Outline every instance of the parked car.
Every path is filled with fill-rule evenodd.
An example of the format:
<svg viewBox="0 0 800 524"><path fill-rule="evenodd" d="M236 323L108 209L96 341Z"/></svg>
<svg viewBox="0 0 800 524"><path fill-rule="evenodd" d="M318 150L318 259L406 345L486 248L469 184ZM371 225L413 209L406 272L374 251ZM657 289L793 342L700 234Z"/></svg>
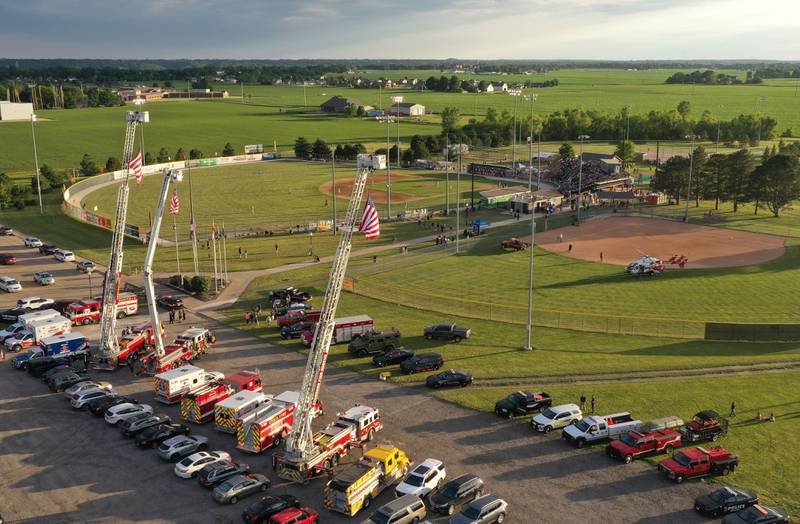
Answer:
<svg viewBox="0 0 800 524"><path fill-rule="evenodd" d="M518 415L526 415L536 411L540 411L545 408L549 407L552 403L552 398L545 392L536 392L518 391L495 403L494 413L507 418L512 418Z"/></svg>
<svg viewBox="0 0 800 524"><path fill-rule="evenodd" d="M230 456L225 452L215 452L209 453L205 451L208 441L207 437L198 435L190 436L183 435L170 438L162 442L158 448L158 453L161 458L168 461L181 460L175 467L175 471L178 476L188 475L182 478L188 478L201 469L206 464L219 460L230 460ZM198 463L199 459L210 458L211 460L202 461Z"/></svg>
<svg viewBox="0 0 800 524"><path fill-rule="evenodd" d="M402 482L397 487L395 492L398 497L405 495L414 495L421 498L426 496L441 486L446 478L446 471L442 462L436 459L428 458L414 468Z"/></svg>
<svg viewBox="0 0 800 524"><path fill-rule="evenodd" d="M21 284L15 279L5 276L0 277L0 289L8 293L21 292L22 288Z"/></svg>
<svg viewBox="0 0 800 524"><path fill-rule="evenodd" d="M48 383L55 376L59 374L76 372L80 371L76 368L71 367L68 363L64 362L59 362L54 365L46 368L48 369L42 369L38 376L43 382Z"/></svg>
<svg viewBox="0 0 800 524"><path fill-rule="evenodd" d="M279 513L274 515L269 519L268 524L316 524L320 522L318 513L314 509L307 507L301 507L297 508L291 508L284 510Z"/></svg>
<svg viewBox="0 0 800 524"><path fill-rule="evenodd" d="M82 409L87 406L89 402L90 402L104 398L114 394L113 391L98 389L88 389L74 395L70 401L71 406L76 409Z"/></svg>
<svg viewBox="0 0 800 524"><path fill-rule="evenodd" d="M387 352L381 355L375 355L373 358L373 364L378 367L383 367L395 364L401 364L402 362L415 356L415 351L401 347Z"/></svg>
<svg viewBox="0 0 800 524"><path fill-rule="evenodd" d="M71 372L55 376L48 384L49 389L53 392L62 392L66 389L78 383L91 380L86 372Z"/></svg>
<svg viewBox="0 0 800 524"><path fill-rule="evenodd" d="M427 516L427 510L424 502L418 497L414 495L403 495L377 509L369 519L363 524L383 524L387 523L396 524L415 524Z"/></svg>
<svg viewBox="0 0 800 524"><path fill-rule="evenodd" d="M500 524L505 522L508 505L504 500L496 495L488 494L475 499L463 508L461 512L450 519L450 524Z"/></svg>
<svg viewBox="0 0 800 524"><path fill-rule="evenodd" d="M64 391L65 397L69 400L82 393L89 390L94 389L107 391L111 391L112 387L111 383L104 381L90 380L76 384L68 388Z"/></svg>
<svg viewBox="0 0 800 524"><path fill-rule="evenodd" d="M421 353L400 363L400 370L406 374L412 374L420 372L437 370L441 368L444 362L443 357L438 353Z"/></svg>
<svg viewBox="0 0 800 524"><path fill-rule="evenodd" d="M55 259L60 262L71 262L75 261L75 257L73 252L61 249L58 249L54 251L53 255Z"/></svg>
<svg viewBox="0 0 800 524"><path fill-rule="evenodd" d="M758 496L755 493L737 488L724 487L708 494L696 498L694 505L695 510L704 515L710 517L719 517L726 514L740 511L759 502Z"/></svg>
<svg viewBox="0 0 800 524"><path fill-rule="evenodd" d="M658 466L659 471L676 483L681 483L685 480L704 476L715 475L726 476L735 471L739 463L738 458L722 447L714 447L706 449L701 447L683 449L671 457L661 461Z"/></svg>
<svg viewBox="0 0 800 524"><path fill-rule="evenodd" d="M302 336L304 332L312 329L315 323L311 321L303 321L281 327L280 336L284 339L289 339L298 338Z"/></svg>
<svg viewBox="0 0 800 524"><path fill-rule="evenodd" d="M248 475L241 475L235 476L226 480L214 488L213 497L217 502L235 504L242 498L257 492L264 492L270 487L271 483L269 479L265 476L260 474L252 474Z"/></svg>
<svg viewBox="0 0 800 524"><path fill-rule="evenodd" d="M362 357L388 352L397 348L400 344L400 332L393 328L385 331L368 331L354 338L348 345L348 351L353 354Z"/></svg>
<svg viewBox="0 0 800 524"><path fill-rule="evenodd" d="M94 262L90 261L78 261L76 264L76 269L81 272L86 273L90 273L94 272L97 266Z"/></svg>
<svg viewBox="0 0 800 524"><path fill-rule="evenodd" d="M523 251L529 247L529 243L514 237L515 238L506 239L501 241L501 248L505 250L506 249L510 249L516 251Z"/></svg>
<svg viewBox="0 0 800 524"><path fill-rule="evenodd" d="M0 264L5 265L13 265L17 263L17 258L13 255L5 253L0 253Z"/></svg>
<svg viewBox="0 0 800 524"><path fill-rule="evenodd" d="M138 404L138 400L127 397L114 394L109 396L93 400L86 404L89 412L98 417L104 416L105 412L110 408L117 405L125 403Z"/></svg>
<svg viewBox="0 0 800 524"><path fill-rule="evenodd" d="M38 249L40 254L45 255L53 255L58 248L56 245L48 244L44 244L38 247Z"/></svg>
<svg viewBox="0 0 800 524"><path fill-rule="evenodd" d="M469 338L471 334L471 329L459 327L452 323L443 323L433 326L425 327L423 335L426 339L431 340L435 339L459 342L463 339Z"/></svg>
<svg viewBox="0 0 800 524"><path fill-rule="evenodd" d="M157 298L157 303L158 305L168 310L179 309L183 307L183 303L181 298L170 295L163 295Z"/></svg>
<svg viewBox="0 0 800 524"><path fill-rule="evenodd" d="M531 425L534 430L547 433L555 429L563 428L582 418L582 413L579 407L574 404L566 404L548 408L532 418Z"/></svg>
<svg viewBox="0 0 800 524"><path fill-rule="evenodd" d="M171 421L170 416L163 414L152 414L139 418L129 419L120 424L123 436L128 437L134 437L139 433L151 427L170 423Z"/></svg>
<svg viewBox="0 0 800 524"><path fill-rule="evenodd" d="M250 466L245 463L240 463L229 461L224 461L204 466L197 475L198 483L202 486L208 488L212 488L223 481L235 476L250 473Z"/></svg>
<svg viewBox="0 0 800 524"><path fill-rule="evenodd" d="M105 414L105 418L106 422L112 425L116 425L120 422L126 419L142 413L152 413L153 409L150 405L144 404L122 403L108 408Z"/></svg>
<svg viewBox="0 0 800 524"><path fill-rule="evenodd" d="M471 474L465 474L445 483L440 490L429 497L429 506L430 510L441 514L452 515L455 511L456 507L464 503L480 497L483 492L484 483L478 476Z"/></svg>
<svg viewBox="0 0 800 524"><path fill-rule="evenodd" d="M9 236L13 235L13 230L11 227L7 226L3 226L1 227L0 228L0 235L5 236Z"/></svg>
<svg viewBox="0 0 800 524"><path fill-rule="evenodd" d="M33 248L37 248L43 245L43 244L40 239L39 239L35 237L26 237L24 240L24 245L27 247Z"/></svg>
<svg viewBox="0 0 800 524"><path fill-rule="evenodd" d="M17 300L17 307L24 308L30 310L38 310L43 308L48 309L46 306L50 306L54 303L53 299L37 297L28 297L26 298Z"/></svg>
<svg viewBox="0 0 800 524"><path fill-rule="evenodd" d="M136 435L135 442L136 446L142 448L149 448L161 443L166 440L176 436L187 435L191 432L188 426L180 424L161 424L148 428Z"/></svg>
<svg viewBox="0 0 800 524"><path fill-rule="evenodd" d="M790 517L786 509L770 507L759 505L753 505L740 511L735 514L726 516L723 520L723 524L772 524L779 523L781 524L790 522Z"/></svg>
<svg viewBox="0 0 800 524"><path fill-rule="evenodd" d="M291 508L300 508L300 503L294 495L284 494L272 496L265 496L260 501L253 504L244 510L241 516L243 521L250 524L264 523L269 518Z"/></svg>
<svg viewBox="0 0 800 524"><path fill-rule="evenodd" d="M429 375L426 379L426 385L431 388L436 389L443 387L452 387L456 386L463 387L469 385L474 381L471 373L464 371L451 369L435 374Z"/></svg>
<svg viewBox="0 0 800 524"><path fill-rule="evenodd" d="M16 322L20 316L31 312L25 308L15 307L14 308L5 310L0 315L1 319L10 322ZM9 336L3 336L2 339L4 341ZM21 330L24 326L20 326Z"/></svg>
<svg viewBox="0 0 800 524"><path fill-rule="evenodd" d="M33 277L33 281L43 286L55 284L55 279L50 272L44 271L34 273Z"/></svg>

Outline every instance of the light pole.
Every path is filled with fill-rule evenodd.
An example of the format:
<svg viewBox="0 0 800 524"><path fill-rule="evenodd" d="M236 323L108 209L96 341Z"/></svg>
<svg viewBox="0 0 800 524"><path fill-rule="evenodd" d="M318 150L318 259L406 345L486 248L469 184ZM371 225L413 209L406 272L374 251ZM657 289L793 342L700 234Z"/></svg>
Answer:
<svg viewBox="0 0 800 524"><path fill-rule="evenodd" d="M589 135L582 134L578 136L580 143L579 166L579 177L578 198L577 223L580 224L581 209L582 199L582 169L583 161L582 163L583 146L584 140L588 140L590 138Z"/></svg>
<svg viewBox="0 0 800 524"><path fill-rule="evenodd" d="M521 95L521 91L517 90L509 90L508 94L515 97L514 112L512 124L512 156L511 160L512 166L512 175L516 172L515 165L515 151L516 147L517 127L516 128L517 111L519 96Z"/></svg>
<svg viewBox="0 0 800 524"><path fill-rule="evenodd" d="M532 192L532 163L531 159L532 155L533 129L533 112L536 95L532 93L530 96L531 106L531 116L529 130L529 167L528 171L529 175L528 185L528 189L531 194L531 205L529 209L531 217L531 241L529 257L529 279L528 302L527 331L527 342L523 349L526 351L532 351L532 318L533 296L534 255L535 219L535 197ZM537 184L537 193L540 187Z"/></svg>
<svg viewBox="0 0 800 524"><path fill-rule="evenodd" d="M308 256L313 256L313 232L309 231L309 249Z"/></svg>
<svg viewBox="0 0 800 524"><path fill-rule="evenodd" d="M332 226L332 232L335 237L336 233L337 226L336 222L337 218L336 209L336 193L335 162L335 151L333 151L331 155L332 163L332 187L333 191L332 202L332 219L333 217ZM387 166L388 168L388 161Z"/></svg>
<svg viewBox="0 0 800 524"><path fill-rule="evenodd" d="M35 123L37 119L36 114L31 114L31 120L32 136L35 166L37 187L39 207L40 209L40 214L43 214L43 207L41 193L40 176L40 172L38 158L38 153L36 144L35 131Z"/></svg>
<svg viewBox="0 0 800 524"><path fill-rule="evenodd" d="M397 152L396 165L400 167L400 104L403 100L403 96L396 96L392 99L397 105L396 113L397 125ZM391 180L390 175L386 175L390 177L388 178L387 191L388 197L387 208L387 214L390 218L391 214Z"/></svg>
<svg viewBox="0 0 800 524"><path fill-rule="evenodd" d="M762 125L762 117L760 111L760 104L765 101L765 97L758 97L757 102L757 111L759 119L757 137L757 141L760 146L760 141Z"/></svg>
<svg viewBox="0 0 800 524"><path fill-rule="evenodd" d="M446 140L446 147L444 151L445 155L446 178L445 189L445 196L446 216L449 216L450 211L449 188L449 166L450 162L449 159L450 155L449 146L449 135L447 135Z"/></svg>
<svg viewBox="0 0 800 524"><path fill-rule="evenodd" d="M692 134L685 136L685 139L690 140L690 154L689 158L690 162L689 169L689 174L685 207L684 222L688 223L689 203L690 196L691 192L691 188L693 169L694 142L699 136Z"/></svg>
<svg viewBox="0 0 800 524"><path fill-rule="evenodd" d="M187 160L186 164L188 167L189 191L190 215L190 225L192 246L193 266L195 275L199 274L199 266L197 246L197 227L193 205L193 192L191 168L191 160Z"/></svg>
<svg viewBox="0 0 800 524"><path fill-rule="evenodd" d="M455 232L456 242L456 254L459 254L460 222L460 208L461 204L460 185L461 163L462 159L462 153L461 144L459 144L458 157L458 162L456 186L456 200L457 198L456 207L456 228Z"/></svg>

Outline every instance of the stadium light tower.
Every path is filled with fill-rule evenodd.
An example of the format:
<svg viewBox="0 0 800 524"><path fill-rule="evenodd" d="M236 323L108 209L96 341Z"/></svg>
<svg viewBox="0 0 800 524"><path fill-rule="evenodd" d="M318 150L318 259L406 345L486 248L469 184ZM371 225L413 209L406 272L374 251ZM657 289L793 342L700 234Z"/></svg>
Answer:
<svg viewBox="0 0 800 524"><path fill-rule="evenodd" d="M685 135L685 139L690 140L690 154L689 158L690 162L689 167L689 174L687 192L685 207L684 222L688 222L689 204L690 196L691 192L691 188L693 169L694 141L699 138L698 136L693 134Z"/></svg>
<svg viewBox="0 0 800 524"><path fill-rule="evenodd" d="M515 97L514 110L512 128L512 156L511 160L512 164L512 176L516 171L515 167L516 149L517 127L517 109L520 95L523 93L518 89L508 90L508 94Z"/></svg>
<svg viewBox="0 0 800 524"><path fill-rule="evenodd" d="M396 166L400 167L400 104L404 100L403 96L395 96L391 99L396 103L397 137L397 149ZM388 179L387 188L388 199L387 206L387 218L391 218L391 180L390 175L387 175ZM387 149L387 158L389 155Z"/></svg>
<svg viewBox="0 0 800 524"><path fill-rule="evenodd" d="M535 211L534 207L529 207L529 211L531 216L531 243L529 257L529 279L528 302L527 333L527 342L523 349L527 351L532 351L532 318L533 296L534 255L535 219ZM530 135L528 139L529 146L528 165L528 190L531 195L531 206L534 206L536 200L532 191L532 160L533 124L533 115L534 105L537 95L532 93L530 96L531 108L531 116L529 130ZM537 183L537 192L539 191L539 187Z"/></svg>
<svg viewBox="0 0 800 524"><path fill-rule="evenodd" d="M40 176L40 172L38 158L38 153L36 144L35 129L35 123L37 120L36 114L32 113L31 116L31 122L32 134L34 157L35 163L36 177L40 214L43 214L43 207L41 193Z"/></svg>
<svg viewBox="0 0 800 524"><path fill-rule="evenodd" d="M577 223L580 224L581 209L582 197L582 167L583 163L582 159L583 151L583 145L584 141L589 139L591 136L583 134L578 136L580 143L579 166L579 177L578 198L577 219Z"/></svg>

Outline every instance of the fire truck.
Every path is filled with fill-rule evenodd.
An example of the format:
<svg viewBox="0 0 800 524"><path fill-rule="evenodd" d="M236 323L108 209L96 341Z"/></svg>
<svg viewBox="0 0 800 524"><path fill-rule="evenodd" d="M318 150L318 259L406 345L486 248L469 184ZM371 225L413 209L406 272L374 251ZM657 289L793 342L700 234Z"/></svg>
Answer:
<svg viewBox="0 0 800 524"><path fill-rule="evenodd" d="M157 374L154 378L154 382L155 400L167 404L172 404L180 402L184 395L197 390L211 383L217 383L221 384L224 377L223 373L215 372L207 372L201 368L190 365L187 365L182 367Z"/></svg>
<svg viewBox="0 0 800 524"><path fill-rule="evenodd" d="M66 309L64 315L72 321L73 325L86 325L100 321L102 310L102 301L97 299L85 299L69 305ZM138 297L134 293L125 292L118 294L116 316L119 319L138 313Z"/></svg>
<svg viewBox="0 0 800 524"><path fill-rule="evenodd" d="M346 317L335 319L335 325L332 338L332 344L348 342L357 337L374 328L374 322L372 318L366 315L355 315L357 316ZM316 325L310 330L304 332L301 338L303 342L306 346L310 346L313 340L313 335Z"/></svg>
<svg viewBox="0 0 800 524"><path fill-rule="evenodd" d="M214 414L215 428L221 431L228 433L236 434L241 423L243 417L255 411L266 404L271 397L259 392L245 390L231 396L216 404Z"/></svg>
<svg viewBox="0 0 800 524"><path fill-rule="evenodd" d="M299 396L299 391L286 391L274 397L267 405L267 409L256 417L242 424L237 431L237 447L245 452L260 453L271 447L277 447L291 430L294 414ZM314 407L318 416L322 411L322 404L318 402Z"/></svg>
<svg viewBox="0 0 800 524"><path fill-rule="evenodd" d="M181 400L181 415L183 419L199 424L203 424L214 417L216 404L228 398L232 394L247 390L249 391L262 392L262 381L259 373L246 370L225 378L222 382L216 381L206 385L185 395Z"/></svg>
<svg viewBox="0 0 800 524"><path fill-rule="evenodd" d="M153 375L177 368L195 359L199 356L208 352L212 343L216 342L216 337L208 329L192 327L178 335L171 345L164 346L164 355L159 357L155 351L150 352L134 361L134 374L138 374Z"/></svg>
<svg viewBox="0 0 800 524"><path fill-rule="evenodd" d="M273 467L281 478L305 483L312 478L326 472L330 472L348 452L351 447L360 446L364 443L372 440L376 431L382 430L382 421L378 410L367 406L357 405L338 415L337 420L312 437L314 455L300 464L286 461L283 455L273 454Z"/></svg>
<svg viewBox="0 0 800 524"><path fill-rule="evenodd" d="M216 336L209 330L205 328L191 327L178 335L174 340L173 345L181 345L191 347L194 353L199 354L205 354L210 350L210 346L216 342Z"/></svg>
<svg viewBox="0 0 800 524"><path fill-rule="evenodd" d="M143 355L151 351L154 343L154 335L150 321L148 321L132 327L130 331L121 335L117 342L120 351L114 356L102 357L98 352L96 355L97 359L92 364L93 369L114 370L117 366L129 364ZM160 326L162 337L164 333L163 323Z"/></svg>

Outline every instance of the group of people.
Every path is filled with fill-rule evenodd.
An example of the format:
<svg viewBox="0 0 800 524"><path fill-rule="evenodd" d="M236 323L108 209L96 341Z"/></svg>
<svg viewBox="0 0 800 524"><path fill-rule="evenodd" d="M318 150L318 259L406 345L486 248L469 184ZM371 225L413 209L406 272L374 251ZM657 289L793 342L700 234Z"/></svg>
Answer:
<svg viewBox="0 0 800 524"><path fill-rule="evenodd" d="M580 407L582 412L586 412L586 406L587 398L586 396L582 394L580 398ZM591 414L595 414L596 404L596 398L594 394L592 394L591 399Z"/></svg>
<svg viewBox="0 0 800 524"><path fill-rule="evenodd" d="M253 309L245 312L245 324L253 324L260 325L260 321L262 308L260 304L256 304ZM273 311L268 311L264 317L264 318L268 325L270 325L274 319L274 315Z"/></svg>
<svg viewBox="0 0 800 524"><path fill-rule="evenodd" d="M773 411L770 413L768 417L765 417L759 409L755 417L755 421L760 422L767 421L771 422L775 422L776 418ZM729 417L734 419L737 415L737 407L735 401L731 402L731 407Z"/></svg>
<svg viewBox="0 0 800 524"><path fill-rule="evenodd" d="M179 308L169 310L169 324L174 324L176 320L180 322L186 320L186 311L184 305Z"/></svg>

